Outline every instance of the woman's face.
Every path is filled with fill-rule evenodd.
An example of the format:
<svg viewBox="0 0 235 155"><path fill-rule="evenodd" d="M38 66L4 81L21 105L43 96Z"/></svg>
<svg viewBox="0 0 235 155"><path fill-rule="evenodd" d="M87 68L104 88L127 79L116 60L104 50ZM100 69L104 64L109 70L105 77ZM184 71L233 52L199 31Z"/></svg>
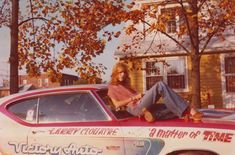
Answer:
<svg viewBox="0 0 235 155"><path fill-rule="evenodd" d="M122 68L118 68L118 77L117 75L118 81L123 82L125 79L127 75L126 71Z"/></svg>

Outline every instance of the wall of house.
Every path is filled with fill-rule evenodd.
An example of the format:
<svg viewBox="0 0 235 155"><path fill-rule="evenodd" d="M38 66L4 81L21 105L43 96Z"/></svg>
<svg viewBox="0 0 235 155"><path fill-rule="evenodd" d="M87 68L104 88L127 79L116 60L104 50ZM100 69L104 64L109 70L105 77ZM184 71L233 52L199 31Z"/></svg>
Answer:
<svg viewBox="0 0 235 155"><path fill-rule="evenodd" d="M221 69L220 56L218 55L203 55L201 58L201 66L200 70L201 74L201 92L202 104L205 106L209 105L207 104L211 104L215 105L215 107L221 108L223 105L222 95L221 76Z"/></svg>
<svg viewBox="0 0 235 155"><path fill-rule="evenodd" d="M61 84L59 85L63 86L70 85L74 85L77 80L78 82L78 77L76 76L65 74L63 74L62 77Z"/></svg>
<svg viewBox="0 0 235 155"><path fill-rule="evenodd" d="M8 96L10 93L9 88L1 88L0 91L0 98L6 96Z"/></svg>
<svg viewBox="0 0 235 155"><path fill-rule="evenodd" d="M140 61L136 61L132 62L129 62L130 73L131 83L132 87L139 92L143 92L144 88L144 78L142 68L142 62Z"/></svg>

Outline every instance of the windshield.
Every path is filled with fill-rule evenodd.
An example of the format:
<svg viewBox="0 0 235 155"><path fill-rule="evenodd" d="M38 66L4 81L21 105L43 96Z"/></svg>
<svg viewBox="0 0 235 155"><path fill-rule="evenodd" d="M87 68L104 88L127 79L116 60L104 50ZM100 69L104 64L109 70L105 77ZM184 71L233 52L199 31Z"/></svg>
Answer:
<svg viewBox="0 0 235 155"><path fill-rule="evenodd" d="M108 93L108 89L103 89L98 91L97 92L97 93L102 100L108 108L114 115L117 119L124 119L129 118L134 116L132 115L125 110L124 109L120 110L117 111L111 100L108 96L107 93Z"/></svg>

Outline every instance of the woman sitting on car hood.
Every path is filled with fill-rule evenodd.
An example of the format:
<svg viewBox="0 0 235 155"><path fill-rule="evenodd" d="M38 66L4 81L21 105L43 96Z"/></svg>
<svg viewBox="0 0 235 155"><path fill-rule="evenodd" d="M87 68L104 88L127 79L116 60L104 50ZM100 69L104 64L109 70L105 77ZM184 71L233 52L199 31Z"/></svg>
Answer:
<svg viewBox="0 0 235 155"><path fill-rule="evenodd" d="M156 114L150 113L148 109L149 109L151 105L156 104L160 97L162 97L165 105L167 108L169 110L177 116L181 118L182 117L186 117L191 116L194 121L200 121L202 117L202 113L198 112L195 108L189 108L189 104L182 98L177 94L167 85L162 81L155 83L155 85L144 94L140 93L131 88L129 75L128 68L127 64L120 62L118 62L113 68L110 82L108 88L108 95L111 99L115 107L118 109L124 106L128 112L135 116L144 116L147 121L150 122L154 121Z"/></svg>

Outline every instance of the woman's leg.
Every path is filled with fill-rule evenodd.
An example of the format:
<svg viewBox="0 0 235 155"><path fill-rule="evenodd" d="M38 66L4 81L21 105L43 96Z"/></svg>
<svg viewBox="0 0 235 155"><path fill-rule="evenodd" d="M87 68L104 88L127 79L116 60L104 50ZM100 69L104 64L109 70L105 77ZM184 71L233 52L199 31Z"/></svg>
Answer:
<svg viewBox="0 0 235 155"><path fill-rule="evenodd" d="M168 109L178 116L179 117L181 117L184 111L188 108L189 104L180 96L175 92L166 84L164 82L160 81L159 83L158 81L159 88L158 86L158 91L159 89L161 93L164 101L164 103Z"/></svg>
<svg viewBox="0 0 235 155"><path fill-rule="evenodd" d="M153 87L147 91L143 97L140 102L136 107L131 109L130 108L126 109L131 113L135 115L141 115L143 107L144 108L148 108L153 104L154 104L158 101L160 97L162 97L167 108L179 117L181 117L182 113L185 111L188 106L188 103L171 89L170 87L163 82L162 81L158 81Z"/></svg>

